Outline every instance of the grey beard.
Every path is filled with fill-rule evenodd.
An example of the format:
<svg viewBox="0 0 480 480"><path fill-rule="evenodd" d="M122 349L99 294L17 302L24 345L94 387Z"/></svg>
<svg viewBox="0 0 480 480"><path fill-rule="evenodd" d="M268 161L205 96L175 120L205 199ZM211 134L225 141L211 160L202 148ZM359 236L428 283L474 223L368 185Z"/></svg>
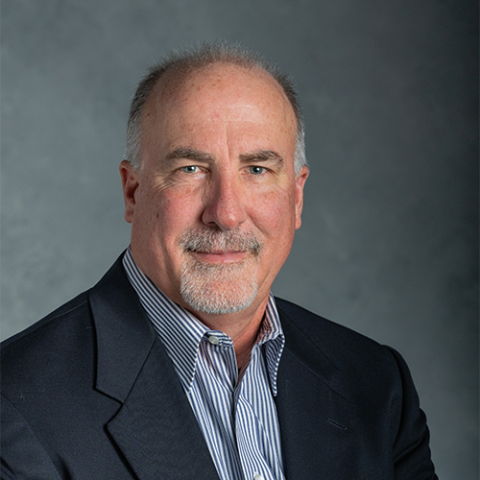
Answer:
<svg viewBox="0 0 480 480"><path fill-rule="evenodd" d="M258 288L255 276L249 267L258 264L258 257L262 247L261 243L254 235L234 231L224 232L218 231L194 231L188 232L181 238L180 243L186 255L186 259L182 266L180 292L184 301L195 310L203 313L219 315L233 313L240 311L251 305L256 296ZM192 252L198 251L205 252L224 251L229 250L250 251L254 258L237 263L222 265L202 262L196 258Z"/></svg>

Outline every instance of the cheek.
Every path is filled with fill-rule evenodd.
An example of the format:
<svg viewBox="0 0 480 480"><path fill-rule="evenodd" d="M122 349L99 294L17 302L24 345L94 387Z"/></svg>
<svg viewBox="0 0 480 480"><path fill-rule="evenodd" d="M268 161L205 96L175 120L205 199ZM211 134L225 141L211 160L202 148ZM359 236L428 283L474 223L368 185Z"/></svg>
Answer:
<svg viewBox="0 0 480 480"><path fill-rule="evenodd" d="M199 214L200 199L195 198L191 191L166 189L147 199L145 207L149 212L149 221L155 223L151 227L160 238L164 238L166 242L175 241L188 228L195 222Z"/></svg>
<svg viewBox="0 0 480 480"><path fill-rule="evenodd" d="M257 225L268 237L275 238L279 240L286 240L291 237L288 232L294 228L294 207L295 205L293 192L279 188L274 191L264 192L257 192L253 204L252 216Z"/></svg>

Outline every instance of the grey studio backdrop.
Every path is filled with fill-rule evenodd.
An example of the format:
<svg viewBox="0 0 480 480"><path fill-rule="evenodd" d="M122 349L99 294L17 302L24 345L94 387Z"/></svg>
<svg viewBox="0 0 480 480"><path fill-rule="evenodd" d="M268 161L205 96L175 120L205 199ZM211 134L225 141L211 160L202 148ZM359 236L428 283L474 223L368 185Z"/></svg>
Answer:
<svg viewBox="0 0 480 480"><path fill-rule="evenodd" d="M228 2L224 0L3 0L1 4L2 88L2 277L2 339L18 332L96 282L129 243L129 226L123 221L123 204L118 165L124 154L124 132L129 101L146 66L183 44L224 38L258 50L294 75L307 124L307 154L312 173L306 187L303 227L298 231L291 256L274 286L274 293L400 350L410 366L431 428L433 458L441 480L478 479L478 369L477 132L477 4L470 1L281 0Z"/></svg>

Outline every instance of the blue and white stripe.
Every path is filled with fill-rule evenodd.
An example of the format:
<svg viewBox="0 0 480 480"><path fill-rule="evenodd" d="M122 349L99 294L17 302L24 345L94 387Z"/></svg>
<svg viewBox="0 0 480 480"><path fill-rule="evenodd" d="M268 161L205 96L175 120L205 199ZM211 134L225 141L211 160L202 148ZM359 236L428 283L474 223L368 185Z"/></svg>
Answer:
<svg viewBox="0 0 480 480"><path fill-rule="evenodd" d="M209 329L190 313L166 297L138 268L129 248L122 261L130 281L164 345L170 357L194 412L221 480L284 480L279 427L274 399L277 393L277 371L285 342L273 296L269 298L265 316L252 351L250 363L238 373L232 339L222 332Z"/></svg>

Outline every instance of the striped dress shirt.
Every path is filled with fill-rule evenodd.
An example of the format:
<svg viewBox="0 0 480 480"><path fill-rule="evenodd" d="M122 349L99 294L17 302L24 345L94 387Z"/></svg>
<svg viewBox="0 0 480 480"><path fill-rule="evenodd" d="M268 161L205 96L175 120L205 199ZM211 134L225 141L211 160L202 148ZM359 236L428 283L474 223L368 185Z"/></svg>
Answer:
<svg viewBox="0 0 480 480"><path fill-rule="evenodd" d="M276 381L279 362L285 342L273 296L270 296L265 315L252 351L249 364L238 373L233 341L223 332L209 329L190 313L169 299L139 270L129 248L123 259L123 264L130 281L164 345L177 373L198 422L221 480L284 480L279 427L274 399L277 393Z"/></svg>

